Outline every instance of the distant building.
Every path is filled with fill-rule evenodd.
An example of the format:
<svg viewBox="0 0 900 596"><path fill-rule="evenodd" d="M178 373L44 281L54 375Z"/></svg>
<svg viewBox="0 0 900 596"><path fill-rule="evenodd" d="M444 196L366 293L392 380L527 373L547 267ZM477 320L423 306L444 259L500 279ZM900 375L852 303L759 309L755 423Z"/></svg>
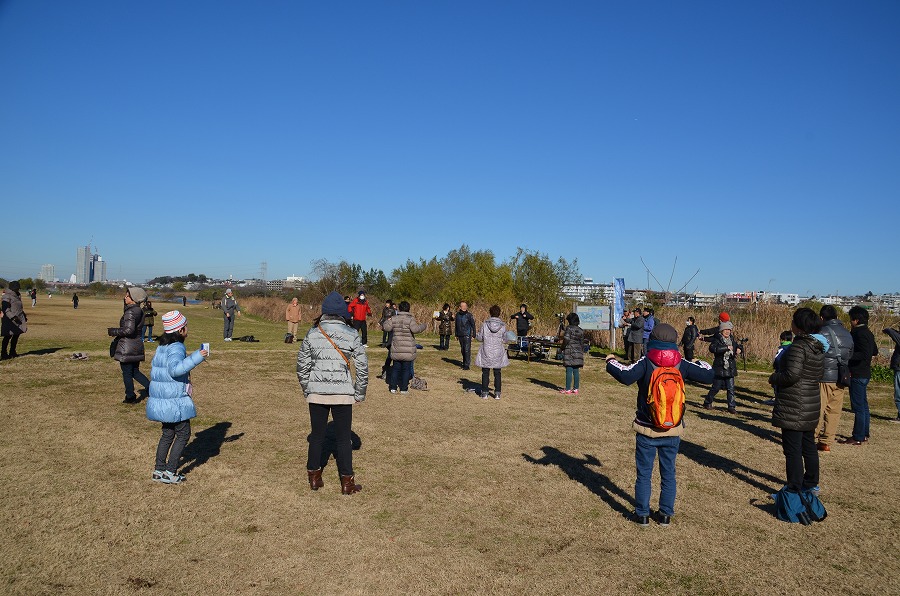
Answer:
<svg viewBox="0 0 900 596"><path fill-rule="evenodd" d="M80 284L88 284L94 282L104 282L108 280L107 273L107 264L99 254L91 253L91 249L89 245L77 247L75 278L75 283Z"/></svg>
<svg viewBox="0 0 900 596"><path fill-rule="evenodd" d="M289 276L284 279L283 286L285 288L299 288L303 286L306 282L305 278L301 276Z"/></svg>
<svg viewBox="0 0 900 596"><path fill-rule="evenodd" d="M614 291L612 283L594 283L593 278L584 278L581 283L569 284L562 285L561 291L564 296L582 302L611 302L614 296Z"/></svg>
<svg viewBox="0 0 900 596"><path fill-rule="evenodd" d="M38 278L46 282L52 282L56 281L55 273L55 269L54 265L50 264L44 264L41 268L41 272Z"/></svg>

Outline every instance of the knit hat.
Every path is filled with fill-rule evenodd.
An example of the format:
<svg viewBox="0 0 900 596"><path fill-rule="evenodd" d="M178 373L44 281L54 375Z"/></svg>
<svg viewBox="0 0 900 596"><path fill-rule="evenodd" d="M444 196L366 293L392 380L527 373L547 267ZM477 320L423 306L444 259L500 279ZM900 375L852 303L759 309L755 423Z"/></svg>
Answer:
<svg viewBox="0 0 900 596"><path fill-rule="evenodd" d="M162 320L165 333L171 333L177 331L186 325L187 322L185 316L177 310L170 311L162 315Z"/></svg>
<svg viewBox="0 0 900 596"><path fill-rule="evenodd" d="M664 323L660 323L655 326L650 335L650 339L671 343L675 343L677 340L677 332L675 328L668 324Z"/></svg>
<svg viewBox="0 0 900 596"><path fill-rule="evenodd" d="M729 322L730 320L730 315L726 312L724 311L719 314L719 318L718 316L720 322Z"/></svg>
<svg viewBox="0 0 900 596"><path fill-rule="evenodd" d="M134 302L138 303L142 302L147 299L147 294L145 290L136 286L128 288L128 292Z"/></svg>
<svg viewBox="0 0 900 596"><path fill-rule="evenodd" d="M233 294L233 290L231 288L227 288L225 291L226 296L227 295L231 295Z"/></svg>
<svg viewBox="0 0 900 596"><path fill-rule="evenodd" d="M324 298L322 305L322 315L336 315L344 318L348 318L348 309L347 304L339 293L333 291Z"/></svg>
<svg viewBox="0 0 900 596"><path fill-rule="evenodd" d="M733 324L729 321L724 321L720 323L719 328L718 328L720 333L721 332L725 330L733 330Z"/></svg>

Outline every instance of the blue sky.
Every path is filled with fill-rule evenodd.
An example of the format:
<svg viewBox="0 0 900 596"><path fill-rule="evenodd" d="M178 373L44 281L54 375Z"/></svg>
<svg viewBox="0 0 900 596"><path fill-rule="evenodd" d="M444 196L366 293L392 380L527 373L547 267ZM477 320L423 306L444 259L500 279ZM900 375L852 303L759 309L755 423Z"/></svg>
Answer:
<svg viewBox="0 0 900 596"><path fill-rule="evenodd" d="M507 260L520 247L577 260L582 273L599 281L623 276L628 287L647 286L642 258L665 287L677 256L672 290L700 270L686 290L727 291L766 289L812 294L900 291L896 270L900 180L900 12L898 2L504 2L98 1L0 0L0 195L6 224L0 237L0 277L36 276L42 263L53 263L60 278L74 272L76 247L91 241L109 263L109 276L139 281L162 274L255 277L265 260L269 278L309 274L312 259L345 260L389 272L409 259L441 257L464 243Z"/></svg>

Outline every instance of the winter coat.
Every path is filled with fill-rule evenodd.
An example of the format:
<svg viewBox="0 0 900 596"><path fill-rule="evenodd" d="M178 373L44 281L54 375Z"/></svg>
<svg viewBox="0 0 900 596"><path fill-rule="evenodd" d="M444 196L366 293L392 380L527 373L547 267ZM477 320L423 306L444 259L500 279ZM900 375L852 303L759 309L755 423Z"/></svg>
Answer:
<svg viewBox="0 0 900 596"><path fill-rule="evenodd" d="M151 307L146 307L146 306L142 309L144 314L143 326L148 326L146 327L154 326L155 322L155 317L158 313Z"/></svg>
<svg viewBox="0 0 900 596"><path fill-rule="evenodd" d="M114 359L122 363L141 362L145 360L144 345L141 337L144 315L139 305L131 304L126 307L123 315L120 320L118 328L108 328L108 335L118 338L114 355Z"/></svg>
<svg viewBox="0 0 900 596"><path fill-rule="evenodd" d="M824 322L820 332L827 340L830 348L824 353L823 375L820 381L827 383L836 383L838 379L838 354L845 367L849 363L853 350L853 339L849 331L836 319Z"/></svg>
<svg viewBox="0 0 900 596"><path fill-rule="evenodd" d="M884 333L888 334L891 339L895 342L895 347L890 362L890 368L894 370L895 372L900 371L900 332L892 328L884 329Z"/></svg>
<svg viewBox="0 0 900 596"><path fill-rule="evenodd" d="M364 401L368 383L368 358L359 333L340 318L325 314L320 321L319 325L311 328L302 342L297 357L297 376L303 392L309 402L311 395L346 396L353 398L346 400L350 403ZM342 353L352 362L355 369L355 379L343 357L321 332L327 334Z"/></svg>
<svg viewBox="0 0 900 596"><path fill-rule="evenodd" d="M0 308L2 308L3 317L0 321L0 333L3 336L10 336L24 334L27 330L27 319L20 296L13 291L7 288L2 295L2 304L0 304Z"/></svg>
<svg viewBox="0 0 900 596"><path fill-rule="evenodd" d="M534 316L526 310L523 314L521 311L514 314L509 319L516 319L516 328L517 336L526 336L531 325L530 321L534 319Z"/></svg>
<svg viewBox="0 0 900 596"><path fill-rule="evenodd" d="M170 344L162 345L157 348L151 363L149 395L146 407L147 419L165 423L175 423L190 419L197 415L194 403L187 389L190 382L190 371L205 360L198 349L187 357L185 345L178 340Z"/></svg>
<svg viewBox="0 0 900 596"><path fill-rule="evenodd" d="M656 324L655 319L653 315L650 315L645 318L643 328L642 338L645 344L649 341L649 337L652 331Z"/></svg>
<svg viewBox="0 0 900 596"><path fill-rule="evenodd" d="M684 330L681 341L678 344L689 349L694 347L694 345L699 336L699 328L694 324L690 325L687 325Z"/></svg>
<svg viewBox="0 0 900 596"><path fill-rule="evenodd" d="M627 334L627 341L634 344L639 344L643 343L643 337L644 319L642 316L639 316L624 320L629 326Z"/></svg>
<svg viewBox="0 0 900 596"><path fill-rule="evenodd" d="M235 312L240 312L240 308L236 300L232 297L226 296L221 299L221 309L223 312L223 318L226 314L231 316L225 318L235 318Z"/></svg>
<svg viewBox="0 0 900 596"><path fill-rule="evenodd" d="M437 318L439 321L439 334L442 336L448 336L453 334L453 326L452 324L455 318L452 312L448 310L449 311L441 311Z"/></svg>
<svg viewBox="0 0 900 596"><path fill-rule="evenodd" d="M569 325L564 332L562 339L562 352L564 365L568 367L583 367L584 363L584 330L577 325Z"/></svg>
<svg viewBox="0 0 900 596"><path fill-rule="evenodd" d="M414 334L423 332L428 327L426 323L417 324L411 313L401 311L386 321L383 327L385 331L393 332L391 343L390 352L391 358L396 361L413 361L416 357L416 342Z"/></svg>
<svg viewBox="0 0 900 596"><path fill-rule="evenodd" d="M470 311L457 311L455 318L455 335L458 337L470 337L475 335L476 331L476 323L474 317Z"/></svg>
<svg viewBox="0 0 900 596"><path fill-rule="evenodd" d="M348 306L348 312L352 315L352 319L356 321L365 321L367 316L373 314L367 300L362 300L356 298L350 302Z"/></svg>
<svg viewBox="0 0 900 596"><path fill-rule="evenodd" d="M677 430L660 433L654 430L650 415L648 400L650 379L654 370L659 367L673 367L678 369L684 379L704 383L712 383L714 375L709 363L683 360L676 344L651 340L648 344L648 354L630 366L614 360L607 361L606 371L622 384L627 385L637 382L638 388L635 419L633 426L638 433L652 436L662 434L681 434L683 430L683 421Z"/></svg>
<svg viewBox="0 0 900 596"><path fill-rule="evenodd" d="M291 303L287 306L286 311L286 321L294 323L299 323L301 319L301 307L299 304L295 305Z"/></svg>
<svg viewBox="0 0 900 596"><path fill-rule="evenodd" d="M779 361L779 371L772 374L768 381L777 391L777 399L773 410L772 421L773 426L789 430L802 431L812 431L816 429L820 416L820 396L819 381L822 377L824 357L824 351L821 343L809 335L798 335Z"/></svg>
<svg viewBox="0 0 900 596"><path fill-rule="evenodd" d="M722 334L718 334L713 337L708 350L714 355L713 370L716 378L732 378L737 376L737 366L736 353L738 345L733 335L726 341ZM726 361L726 355L729 351L729 343L732 348L732 350Z"/></svg>
<svg viewBox="0 0 900 596"><path fill-rule="evenodd" d="M386 320L390 318L395 314L395 310L390 307L383 307L381 317L379 321L379 324L383 325Z"/></svg>
<svg viewBox="0 0 900 596"><path fill-rule="evenodd" d="M866 324L861 324L850 331L853 341L853 351L848 364L851 377L856 378L871 378L871 362L873 357L878 354L878 349L872 333Z"/></svg>
<svg viewBox="0 0 900 596"><path fill-rule="evenodd" d="M508 366L509 362L506 350L506 341L505 336L507 329L505 324L500 318L491 317L482 324L481 328L476 334L476 340L483 342L475 358L475 366L483 368L502 368Z"/></svg>

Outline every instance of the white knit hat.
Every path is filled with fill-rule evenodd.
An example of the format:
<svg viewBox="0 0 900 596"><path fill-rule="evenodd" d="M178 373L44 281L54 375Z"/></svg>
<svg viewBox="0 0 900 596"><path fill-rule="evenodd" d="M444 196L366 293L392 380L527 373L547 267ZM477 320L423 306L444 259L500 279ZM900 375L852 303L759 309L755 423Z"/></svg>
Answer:
<svg viewBox="0 0 900 596"><path fill-rule="evenodd" d="M166 312L162 317L164 331L167 333L175 332L185 326L187 322L185 316L177 310Z"/></svg>

